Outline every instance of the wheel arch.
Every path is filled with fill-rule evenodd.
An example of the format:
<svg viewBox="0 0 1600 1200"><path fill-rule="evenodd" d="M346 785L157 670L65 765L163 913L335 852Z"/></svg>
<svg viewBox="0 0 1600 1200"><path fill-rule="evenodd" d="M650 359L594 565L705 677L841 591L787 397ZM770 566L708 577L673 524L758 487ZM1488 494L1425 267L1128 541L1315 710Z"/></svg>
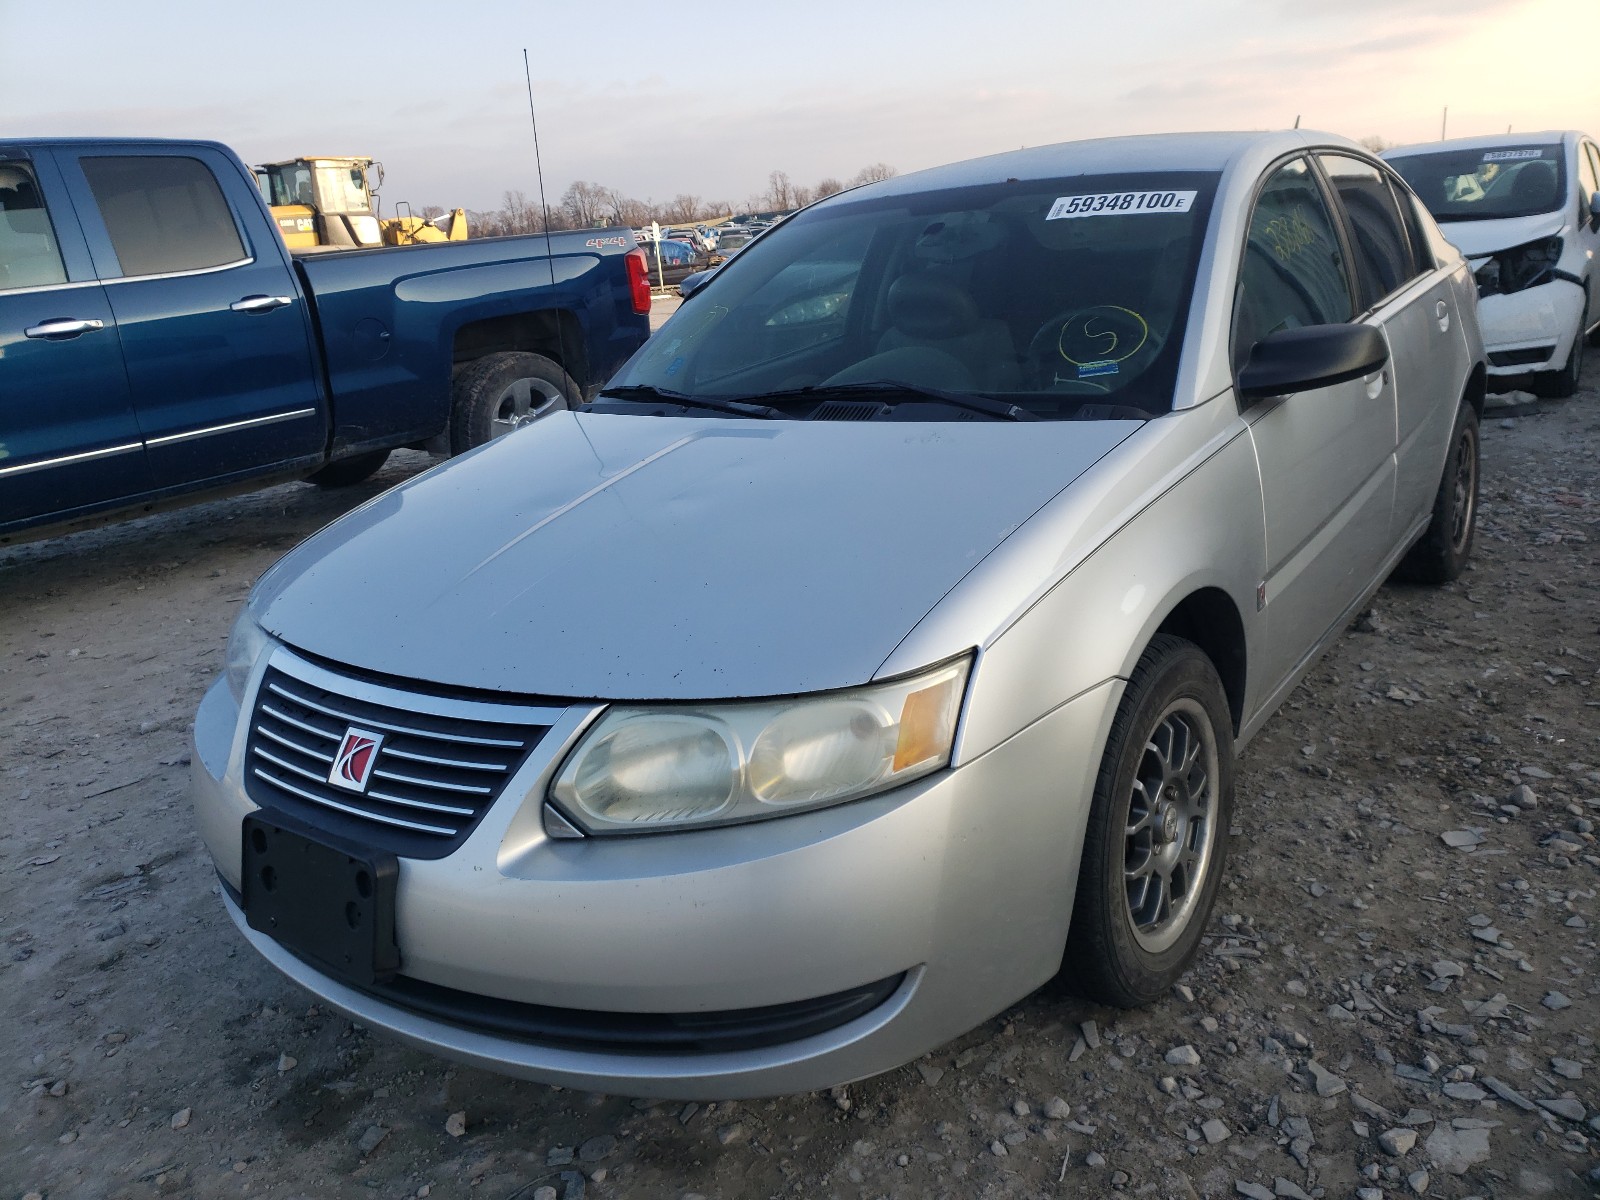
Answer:
<svg viewBox="0 0 1600 1200"><path fill-rule="evenodd" d="M1231 596L1219 587L1207 586L1191 592L1176 603L1139 648L1134 658L1135 663L1157 635L1168 634L1180 637L1196 645L1210 659L1222 683L1233 725L1233 733L1237 737L1242 727L1247 683L1248 650L1243 620Z"/></svg>
<svg viewBox="0 0 1600 1200"><path fill-rule="evenodd" d="M469 322L459 327L453 337L451 356L454 369L492 353L521 351L539 354L557 363L574 379L581 393L588 383L589 371L583 328L573 313L563 309L547 309L537 311L500 315Z"/></svg>
<svg viewBox="0 0 1600 1200"><path fill-rule="evenodd" d="M1487 392L1487 370L1482 360L1474 363L1463 392L1463 399L1470 404L1481 421L1484 415Z"/></svg>

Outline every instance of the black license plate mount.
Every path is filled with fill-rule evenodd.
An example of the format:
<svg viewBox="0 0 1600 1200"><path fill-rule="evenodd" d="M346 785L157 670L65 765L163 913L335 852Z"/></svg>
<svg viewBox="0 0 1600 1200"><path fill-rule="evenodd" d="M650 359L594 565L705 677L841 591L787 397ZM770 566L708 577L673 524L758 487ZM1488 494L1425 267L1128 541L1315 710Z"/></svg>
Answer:
<svg viewBox="0 0 1600 1200"><path fill-rule="evenodd" d="M359 986L386 981L399 969L400 957L395 935L396 888L399 870L396 854L348 843L267 808L247 815L242 822L242 898L247 923L329 975Z"/></svg>

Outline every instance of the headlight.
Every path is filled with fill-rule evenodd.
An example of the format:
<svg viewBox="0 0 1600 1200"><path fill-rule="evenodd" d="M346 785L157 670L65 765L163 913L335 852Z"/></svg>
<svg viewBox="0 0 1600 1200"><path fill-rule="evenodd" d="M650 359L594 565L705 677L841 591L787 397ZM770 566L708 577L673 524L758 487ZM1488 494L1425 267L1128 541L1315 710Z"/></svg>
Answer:
<svg viewBox="0 0 1600 1200"><path fill-rule="evenodd" d="M550 798L591 833L671 829L755 820L865 797L922 777L948 764L971 659L965 658L910 677L851 690L783 700L718 704L612 708L590 729L557 774Z"/></svg>
<svg viewBox="0 0 1600 1200"><path fill-rule="evenodd" d="M1550 237L1498 252L1476 270L1475 278L1480 296L1514 293L1548 281L1552 270L1559 261L1564 250L1561 237Z"/></svg>
<svg viewBox="0 0 1600 1200"><path fill-rule="evenodd" d="M227 645L224 674L228 687L236 702L242 703L250 676L259 658L275 644L246 609L241 611L230 633Z"/></svg>

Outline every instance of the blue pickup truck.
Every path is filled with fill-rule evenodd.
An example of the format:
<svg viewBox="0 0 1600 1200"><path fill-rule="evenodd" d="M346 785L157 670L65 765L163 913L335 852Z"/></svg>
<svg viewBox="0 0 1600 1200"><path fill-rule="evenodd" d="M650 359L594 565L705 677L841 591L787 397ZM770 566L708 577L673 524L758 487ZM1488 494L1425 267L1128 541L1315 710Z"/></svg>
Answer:
<svg viewBox="0 0 1600 1200"><path fill-rule="evenodd" d="M626 230L566 231L540 235L290 257L249 170L228 148L208 141L0 140L0 544L297 478L332 487L357 482L375 472L394 448L411 446L456 454L551 411L581 404L648 337L649 283L633 234Z"/></svg>

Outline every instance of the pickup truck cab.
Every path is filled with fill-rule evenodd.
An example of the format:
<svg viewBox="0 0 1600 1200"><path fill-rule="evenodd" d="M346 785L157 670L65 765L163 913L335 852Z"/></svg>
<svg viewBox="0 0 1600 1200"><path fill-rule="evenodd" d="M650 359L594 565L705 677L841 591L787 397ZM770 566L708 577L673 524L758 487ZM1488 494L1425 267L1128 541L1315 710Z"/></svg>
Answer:
<svg viewBox="0 0 1600 1200"><path fill-rule="evenodd" d="M592 231L332 253L297 260L284 248L249 170L226 146L207 142L62 139L0 142L0 544L299 477L332 486L366 478L399 446L457 453L555 409L577 406L648 338L649 282L629 231Z"/></svg>

